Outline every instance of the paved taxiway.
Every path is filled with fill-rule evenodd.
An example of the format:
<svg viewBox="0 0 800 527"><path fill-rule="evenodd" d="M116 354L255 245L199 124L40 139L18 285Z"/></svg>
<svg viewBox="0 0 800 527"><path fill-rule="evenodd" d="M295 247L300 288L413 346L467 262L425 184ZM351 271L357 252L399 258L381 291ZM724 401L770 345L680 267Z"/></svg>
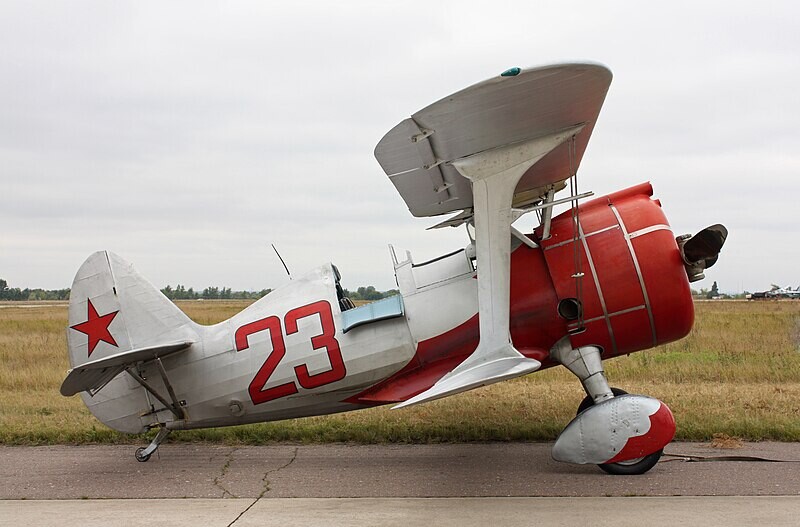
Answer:
<svg viewBox="0 0 800 527"><path fill-rule="evenodd" d="M533 497L529 498L367 498L357 499L325 498L282 498L258 500L231 499L55 501L26 501L0 502L0 526L119 527L164 526L240 527L269 526L358 527L472 527L549 525L607 527L745 526L796 527L800 499L788 497L702 497L561 498Z"/></svg>
<svg viewBox="0 0 800 527"><path fill-rule="evenodd" d="M553 524L584 524L589 514L594 525L639 525L645 517L649 526L695 524L719 525L797 525L800 517L800 462L780 463L737 461L704 462L664 461L644 476L610 477L595 467L559 464L550 459L550 443L493 443L489 444L402 445L316 445L224 446L197 444L167 444L147 464L134 461L133 446L104 446L0 447L0 525L73 525L134 525L167 522L171 525L249 525L262 524L297 525L485 525L502 517L504 525L527 524L534 518ZM754 443L735 450L721 450L695 443L675 443L666 448L669 453L686 456L747 456L800 461L800 443Z"/></svg>

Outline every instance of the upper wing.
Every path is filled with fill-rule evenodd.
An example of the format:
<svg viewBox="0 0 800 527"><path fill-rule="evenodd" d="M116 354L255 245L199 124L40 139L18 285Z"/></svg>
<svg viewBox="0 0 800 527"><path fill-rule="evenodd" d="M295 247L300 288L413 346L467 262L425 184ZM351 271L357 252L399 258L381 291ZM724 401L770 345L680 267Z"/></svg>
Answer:
<svg viewBox="0 0 800 527"><path fill-rule="evenodd" d="M375 148L376 158L405 201L411 213L419 218L472 208L473 200L470 182L457 171L451 162L485 151L542 137L583 124L585 128L575 137L571 168L567 142L560 145L535 164L522 176L515 190L513 203L515 207L528 205L541 200L550 185L567 179L580 163L612 78L610 70L599 64L578 63L553 65L522 70L516 75L495 77L469 87L434 103L401 122L384 136Z"/></svg>

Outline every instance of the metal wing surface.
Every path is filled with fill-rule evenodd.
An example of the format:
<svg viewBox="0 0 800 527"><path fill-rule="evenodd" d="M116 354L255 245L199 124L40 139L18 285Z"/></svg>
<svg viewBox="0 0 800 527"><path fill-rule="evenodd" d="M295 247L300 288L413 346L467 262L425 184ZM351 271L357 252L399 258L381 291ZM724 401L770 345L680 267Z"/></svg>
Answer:
<svg viewBox="0 0 800 527"><path fill-rule="evenodd" d="M418 217L434 216L473 207L471 185L450 163L477 153L545 136L582 124L584 128L575 138L574 171L580 163L612 78L611 70L599 64L576 63L553 65L521 70L515 75L494 77L439 100L402 121L384 136L375 148L376 158L405 201L411 213ZM515 191L514 206L522 206L535 202L547 191L542 188L567 179L571 173L568 143L563 143L531 167L522 177Z"/></svg>
<svg viewBox="0 0 800 527"><path fill-rule="evenodd" d="M81 364L70 370L61 387L60 391L63 396L71 396L85 390L98 390L117 375L138 362L144 362L168 356L187 349L191 346L192 341L185 341L174 343L129 350L93 361Z"/></svg>

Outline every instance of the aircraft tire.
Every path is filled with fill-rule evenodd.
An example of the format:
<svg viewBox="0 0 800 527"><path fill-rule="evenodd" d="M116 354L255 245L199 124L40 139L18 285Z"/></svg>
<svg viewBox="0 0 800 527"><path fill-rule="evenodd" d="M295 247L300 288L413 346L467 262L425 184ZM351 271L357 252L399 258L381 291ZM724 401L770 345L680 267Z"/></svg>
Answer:
<svg viewBox="0 0 800 527"><path fill-rule="evenodd" d="M147 462L150 458L150 454L144 455L143 453L145 449L145 447L140 447L136 449L135 453L135 457L138 462Z"/></svg>
<svg viewBox="0 0 800 527"><path fill-rule="evenodd" d="M594 401L591 397L587 395L582 401L579 406L575 415L579 414L590 407L594 405ZM626 395L628 392L619 388L613 387L611 389L614 396Z"/></svg>
<svg viewBox="0 0 800 527"><path fill-rule="evenodd" d="M638 459L623 462L604 464L598 464L598 467L606 473L614 475L637 475L644 474L655 466L660 459L663 453L663 449Z"/></svg>

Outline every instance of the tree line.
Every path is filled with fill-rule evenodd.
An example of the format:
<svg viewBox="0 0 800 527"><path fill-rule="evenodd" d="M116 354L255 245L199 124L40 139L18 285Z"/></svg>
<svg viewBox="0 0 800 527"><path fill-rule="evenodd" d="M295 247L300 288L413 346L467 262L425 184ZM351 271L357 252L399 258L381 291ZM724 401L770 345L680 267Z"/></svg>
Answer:
<svg viewBox="0 0 800 527"><path fill-rule="evenodd" d="M253 300L260 299L268 294L273 290L268 288L257 291L234 291L228 287L208 287L202 290L195 290L191 287L187 288L183 285L179 284L174 287L168 285L160 290L169 300L187 300L204 299L217 300L236 299ZM54 290L19 288L10 288L6 280L0 278L0 300L10 301L47 300L69 300L70 288ZM345 295L353 300L374 301L400 293L394 289L383 292L379 291L373 286L363 286L351 291L345 290Z"/></svg>
<svg viewBox="0 0 800 527"><path fill-rule="evenodd" d="M273 289L268 288L257 291L235 291L227 287L207 287L201 291L179 284L174 287L168 285L160 290L169 300L195 300L199 299L220 300L234 299L249 300L257 300L269 294ZM5 279L0 278L0 301L36 301L69 300L70 288L53 290L22 288L11 288ZM399 290L393 289L385 291L379 291L372 285L359 287L354 290L343 289L346 296L355 301L374 301L399 294ZM721 294L716 281L710 289L702 288L698 291L692 288L692 294L695 298L708 299L716 298L743 299L747 297L748 291L735 294Z"/></svg>
<svg viewBox="0 0 800 527"><path fill-rule="evenodd" d="M160 291L171 300L202 299L258 299L263 297L270 293L273 289L263 289L260 291L233 291L229 288L208 287L201 291L196 291L191 287L187 289L182 285L179 284L174 288L168 285ZM386 291L378 291L375 287L371 286L362 286L352 291L344 289L344 294L352 300L367 301L373 301L399 294L399 290L393 289Z"/></svg>
<svg viewBox="0 0 800 527"><path fill-rule="evenodd" d="M179 284L174 288L168 285L160 290L165 296L171 300L211 299L212 300L243 299L258 299L263 297L270 293L273 289L263 289L259 291L234 291L230 288L224 287L208 287L200 291L196 291L191 287L187 289L184 285Z"/></svg>
<svg viewBox="0 0 800 527"><path fill-rule="evenodd" d="M371 286L364 287L360 287L353 291L351 291L344 289L344 295L352 300L371 301L379 300L391 296L398 295L400 291L393 289L383 292L376 290L375 286Z"/></svg>
<svg viewBox="0 0 800 527"><path fill-rule="evenodd" d="M69 300L70 288L55 290L34 289L26 288L22 289L18 288L10 288L6 280L0 278L0 300L20 301L31 300Z"/></svg>

